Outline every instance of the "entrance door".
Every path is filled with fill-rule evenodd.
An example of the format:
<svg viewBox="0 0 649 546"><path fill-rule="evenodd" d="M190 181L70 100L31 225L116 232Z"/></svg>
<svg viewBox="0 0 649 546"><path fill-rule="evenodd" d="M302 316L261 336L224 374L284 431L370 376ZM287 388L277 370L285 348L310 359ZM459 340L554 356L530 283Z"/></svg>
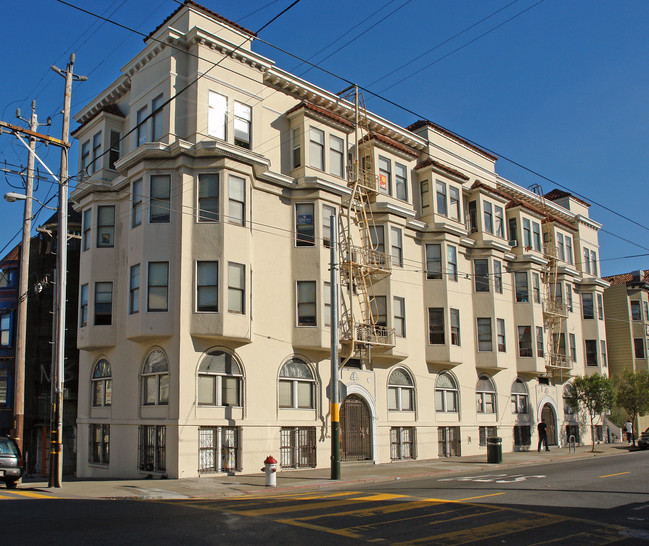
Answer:
<svg viewBox="0 0 649 546"><path fill-rule="evenodd" d="M341 406L340 416L341 430L341 461L351 461L372 460L372 421L369 409L365 401L359 395L349 395L343 402Z"/></svg>
<svg viewBox="0 0 649 546"><path fill-rule="evenodd" d="M545 404L542 409L541 418L545 420L545 424L547 425L547 429L548 445L557 445L557 436L556 415L553 408L550 404Z"/></svg>

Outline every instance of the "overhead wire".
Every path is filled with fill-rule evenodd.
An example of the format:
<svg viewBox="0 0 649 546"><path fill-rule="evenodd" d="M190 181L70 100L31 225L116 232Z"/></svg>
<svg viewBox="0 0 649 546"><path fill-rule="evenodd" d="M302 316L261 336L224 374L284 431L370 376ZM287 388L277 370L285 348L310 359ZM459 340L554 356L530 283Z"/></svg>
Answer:
<svg viewBox="0 0 649 546"><path fill-rule="evenodd" d="M273 48L277 49L300 60L304 63L306 63L327 73L331 74L331 75L349 83L352 83L344 78L343 78L326 70L321 67L314 64L307 60L301 58L274 45L262 39L257 36L256 39L257 39ZM570 189L546 177L544 177L538 173L527 168L514 162L508 158L504 156L500 155L504 160L509 161L520 166L525 169L532 173L542 177L547 180L557 185L565 188L570 190ZM83 9L63 1L64 0L56 0L62 3L70 6L85 12L91 15L102 18L102 17ZM394 105L419 117L423 118L425 116L421 116L413 111L409 110L402 106L395 103L391 103ZM133 29L131 29L113 21L109 21L128 30L140 34L143 34ZM611 212L620 216L629 221L634 221L616 212L604 207ZM375 95L383 100L391 101L380 96L366 89L363 89L373 95ZM167 104L176 97L171 97L167 102L159 107L161 109ZM638 244L633 242L620 237L620 238L621 239L632 244L636 244L642 248L645 248ZM135 127L128 133L122 137L122 140L136 129L138 127ZM145 123L150 117L152 117L155 112L153 112L141 123ZM616 237L620 236L618 236L607 231L605 232ZM287 10L291 8L296 3L295 1L292 5L287 8ZM109 150L106 150L102 155L109 153ZM572 190L574 194L581 196L581 195L577 193ZM601 206L600 204L593 201L594 204ZM487 149L487 148L480 146L488 151L491 151ZM474 144L479 146L481 145L471 142ZM588 196L583 198L588 199ZM268 24L270 24L271 20ZM466 140L468 139L463 139Z"/></svg>

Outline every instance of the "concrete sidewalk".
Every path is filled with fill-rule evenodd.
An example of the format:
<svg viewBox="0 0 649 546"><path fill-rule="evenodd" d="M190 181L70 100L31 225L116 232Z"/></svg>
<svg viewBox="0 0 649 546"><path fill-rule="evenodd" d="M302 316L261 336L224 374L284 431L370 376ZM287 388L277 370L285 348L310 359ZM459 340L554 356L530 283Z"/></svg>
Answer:
<svg viewBox="0 0 649 546"><path fill-rule="evenodd" d="M303 490L345 487L376 482L411 479L437 475L504 469L510 472L514 466L519 473L519 467L536 464L559 463L574 460L628 454L633 448L624 443L598 445L595 454L591 452L592 446L577 447L574 453L565 448L555 448L549 452L530 451L526 452L504 453L502 464L490 464L486 462L486 454L462 457L389 463L376 465L371 463L341 463L341 481L330 480L330 468L278 471L277 488L265 488L265 477L263 473L247 475L216 475L197 478L167 479L113 480L64 479L63 488L49 488L47 481L40 478L25 478L17 490L25 490L59 498L98 499L162 499L207 498L292 492Z"/></svg>

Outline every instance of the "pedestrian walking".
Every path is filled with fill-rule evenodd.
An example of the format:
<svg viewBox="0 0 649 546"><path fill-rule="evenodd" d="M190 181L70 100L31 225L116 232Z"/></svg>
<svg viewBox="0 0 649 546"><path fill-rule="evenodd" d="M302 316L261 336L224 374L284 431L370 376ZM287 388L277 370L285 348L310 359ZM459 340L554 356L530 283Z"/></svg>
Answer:
<svg viewBox="0 0 649 546"><path fill-rule="evenodd" d="M543 444L545 444L545 451L549 451L547 432L547 426L543 418L537 426L538 434L539 438L538 443L538 447L537 451L540 452Z"/></svg>
<svg viewBox="0 0 649 546"><path fill-rule="evenodd" d="M627 437L628 444L631 445L633 441L633 426L632 421L628 420L625 424L625 429Z"/></svg>

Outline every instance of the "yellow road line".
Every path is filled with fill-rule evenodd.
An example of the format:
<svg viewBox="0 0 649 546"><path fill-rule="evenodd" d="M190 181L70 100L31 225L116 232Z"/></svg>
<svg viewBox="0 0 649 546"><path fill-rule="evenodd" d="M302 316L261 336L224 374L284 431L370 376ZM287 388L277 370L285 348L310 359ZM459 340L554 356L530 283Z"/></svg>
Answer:
<svg viewBox="0 0 649 546"><path fill-rule="evenodd" d="M318 519L325 517L356 516L364 517L374 515L384 515L426 507L436 504L436 501L422 500L402 502L379 507L372 507L333 513L321 514L296 518L303 521Z"/></svg>
<svg viewBox="0 0 649 546"><path fill-rule="evenodd" d="M343 536L348 538L365 539L365 538L362 534L354 533L346 529L334 529L330 527L321 526L298 520L290 519L283 519L281 520L275 520L280 523L291 525L331 534Z"/></svg>
<svg viewBox="0 0 649 546"><path fill-rule="evenodd" d="M19 497L35 498L48 499L59 499L62 497L54 497L49 495L45 495L28 491L18 491L15 490L11 491L6 491L2 494L7 496L2 498L7 498L7 499Z"/></svg>
<svg viewBox="0 0 649 546"><path fill-rule="evenodd" d="M516 533L565 521L562 517L545 514L532 514L515 520L509 520L481 526L475 527L419 538L411 541L399 543L405 545L433 542L447 544L466 544Z"/></svg>
<svg viewBox="0 0 649 546"><path fill-rule="evenodd" d="M622 472L618 473L612 474L607 475L599 476L599 478L604 478L616 476L627 474L631 473L629 472Z"/></svg>
<svg viewBox="0 0 649 546"><path fill-rule="evenodd" d="M247 510L243 508L231 512L242 515L254 516L271 515L301 511L308 511L343 506L347 506L356 502L362 502L386 500L386 495L376 495L374 496L363 497L359 499L355 498L309 504L299 505L294 504L286 506ZM406 495L394 495L389 497L393 499L398 497L402 498Z"/></svg>
<svg viewBox="0 0 649 546"><path fill-rule="evenodd" d="M586 531L569 535L561 536L550 540L534 543L530 543L530 546L538 546L556 543L566 543L570 542L574 539L580 539L579 542L582 543L586 542L582 539L589 539L587 543L592 545L595 544L607 544L627 539L628 537L623 536L611 529L604 528L601 532ZM607 535L605 533L607 532L612 534Z"/></svg>
<svg viewBox="0 0 649 546"><path fill-rule="evenodd" d="M459 502L464 501L477 499L502 495L507 493L505 492L501 492L499 493L490 494L484 495L471 497L460 499L455 500L455 502Z"/></svg>

